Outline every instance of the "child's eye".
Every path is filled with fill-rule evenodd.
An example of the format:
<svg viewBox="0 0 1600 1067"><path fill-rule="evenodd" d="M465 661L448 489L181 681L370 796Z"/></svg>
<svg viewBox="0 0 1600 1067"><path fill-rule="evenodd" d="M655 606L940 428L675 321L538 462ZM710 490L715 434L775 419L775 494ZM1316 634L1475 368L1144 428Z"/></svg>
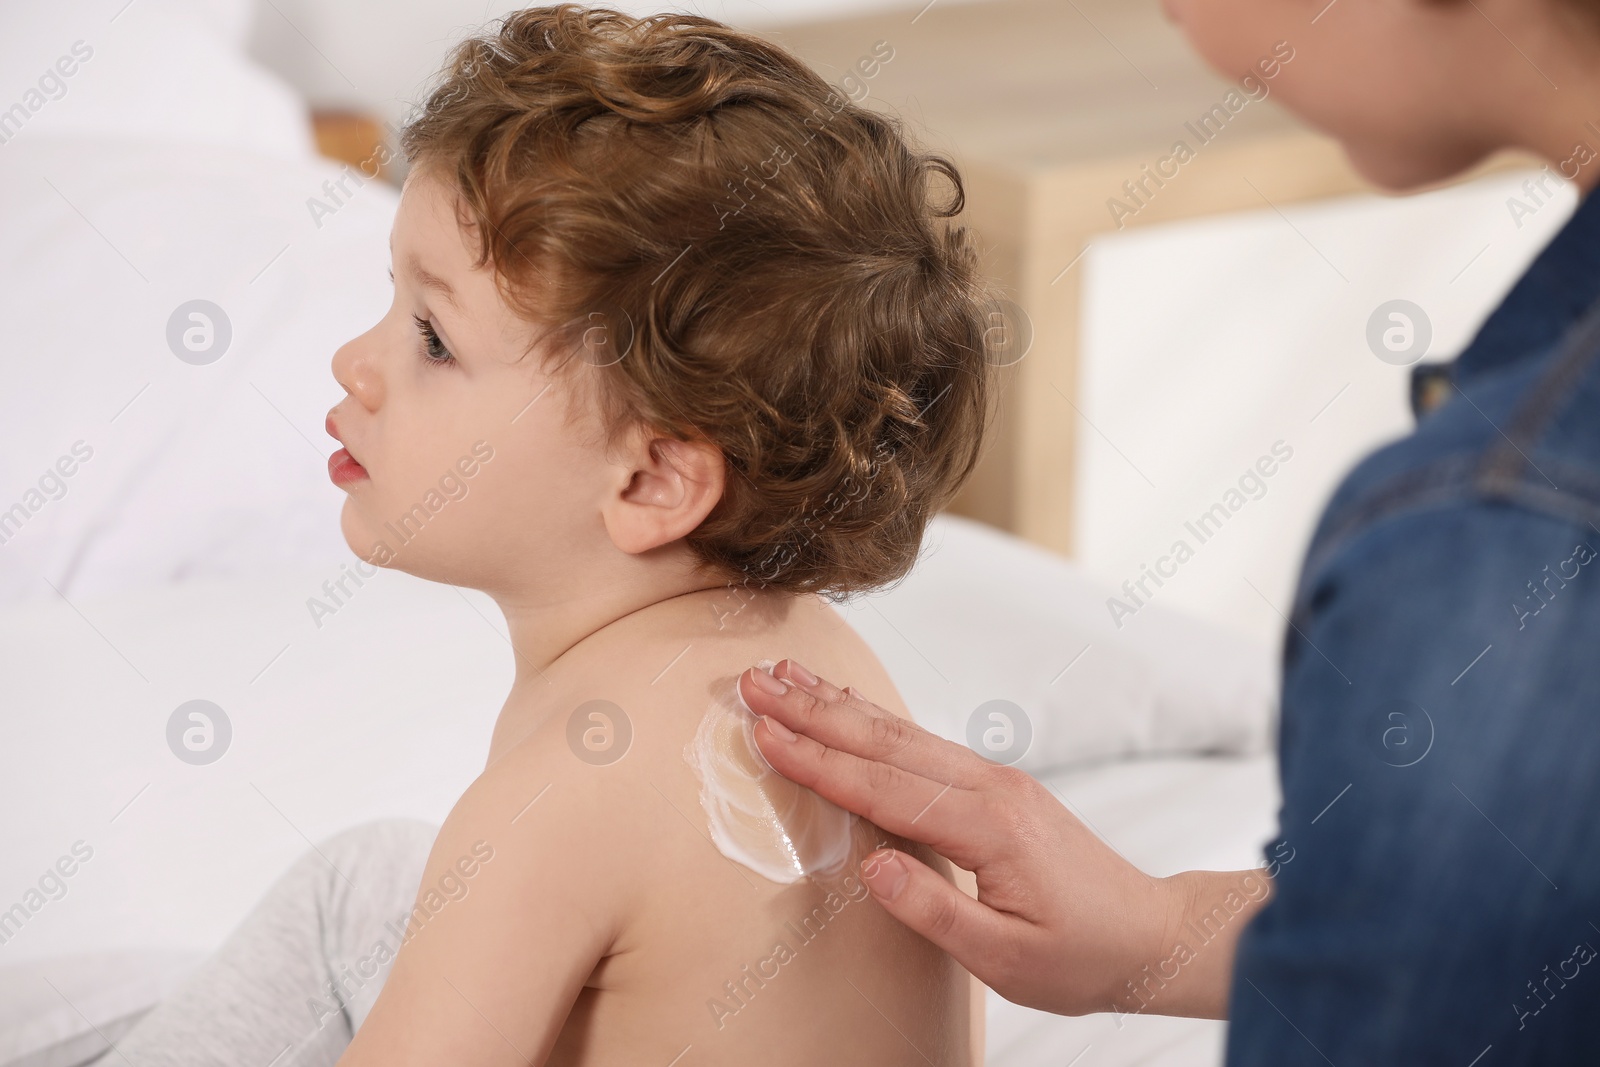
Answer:
<svg viewBox="0 0 1600 1067"><path fill-rule="evenodd" d="M446 365L454 362L454 357L445 347L432 326L431 321L413 315L413 320L423 339L423 362L432 365Z"/></svg>

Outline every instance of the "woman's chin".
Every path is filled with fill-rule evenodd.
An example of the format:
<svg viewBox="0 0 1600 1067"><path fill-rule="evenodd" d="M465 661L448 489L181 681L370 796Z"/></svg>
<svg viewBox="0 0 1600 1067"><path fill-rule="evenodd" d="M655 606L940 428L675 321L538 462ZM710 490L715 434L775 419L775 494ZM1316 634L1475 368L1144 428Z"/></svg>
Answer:
<svg viewBox="0 0 1600 1067"><path fill-rule="evenodd" d="M1391 146L1356 147L1346 143L1345 148L1346 156L1357 173L1386 194L1403 195L1424 191L1450 182L1485 158L1485 153L1464 146L1458 151L1425 153L1419 150L1395 149Z"/></svg>

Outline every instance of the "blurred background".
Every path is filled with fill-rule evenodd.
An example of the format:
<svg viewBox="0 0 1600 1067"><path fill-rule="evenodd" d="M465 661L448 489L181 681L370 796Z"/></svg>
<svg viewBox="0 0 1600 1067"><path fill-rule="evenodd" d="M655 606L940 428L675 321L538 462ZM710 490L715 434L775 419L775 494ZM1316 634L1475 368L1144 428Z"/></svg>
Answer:
<svg viewBox="0 0 1600 1067"><path fill-rule="evenodd" d="M768 34L803 55L843 94L903 116L912 134L962 164L989 267L1015 300L1004 319L1015 335L1007 405L983 468L956 509L1064 554L1113 586L1137 579L1186 536L1197 553L1158 593L1161 600L1273 642L1281 627L1300 554L1323 499L1357 455L1409 427L1406 360L1450 358L1576 202L1558 179L1529 195L1530 166L1502 159L1456 187L1396 201L1371 194L1329 143L1283 114L1259 71L1227 80L1200 67L1152 1L939 0L914 6L881 0L710 0L692 10ZM47 12L10 0L1 102L17 101L76 38L99 50L38 113L11 111L0 132L19 143L73 131L191 140L195 167L208 162L199 145L258 152L317 150L388 186L404 177L392 135L453 43L501 11L469 0L380 4L373 0L198 0L185 4L110 1ZM347 180L342 191L305 190L323 204L304 242L263 235L257 270L283 245L286 258L266 270L296 278L311 249L348 239L366 215L388 211L393 198ZM0 595L49 593L11 560L34 549L33 565L69 584L95 583L94 546L35 546L36 522L0 560ZM1183 526L1208 510L1278 441L1294 457L1202 547ZM1423 313L1431 338L1423 351L1380 360L1366 338L1375 311L1399 299ZM376 312L379 286L341 288L332 314L353 334ZM57 443L37 438L38 455L7 457L14 479L53 461ZM298 534L337 554L326 524ZM297 128L296 106L317 119L310 135ZM1194 151L1182 165L1169 161L1179 140ZM202 100L183 87L187 81L215 86ZM331 505L338 491L323 484L309 489ZM132 375L107 405L132 397ZM644 14L657 8L631 1L619 7ZM298 540L280 552L301 559Z"/></svg>
<svg viewBox="0 0 1600 1067"><path fill-rule="evenodd" d="M328 369L334 349L381 317L390 300L387 240L403 172L393 135L453 43L509 9L472 0L89 0L59 6L0 0L0 308L6 324L0 438L0 819L0 1006L0 1064L86 1063L224 934L306 844L368 817L440 818L476 772L511 675L502 619L482 594L360 569L340 536L322 417L342 396ZM967 742L980 710L1001 699L1030 727L1017 753L986 753L1034 772L1120 851L1152 873L1257 863L1275 828L1275 652L1312 522L1341 475L1367 450L1410 429L1410 366L1452 357L1571 210L1576 196L1525 160L1497 159L1451 187L1397 200L1368 190L1333 145L1277 108L1272 81L1294 63L1295 40L1230 78L1202 69L1152 0L708 0L693 11L769 35L807 59L842 96L901 115L911 135L959 164L986 268L1009 295L993 319L1005 382L1002 414L973 483L930 534L926 562L900 588L842 605L929 728ZM1047 1017L990 999L990 1062L1002 1066L1218 1063L1224 1026L1190 1020ZM58 892L40 876L81 841L95 854ZM196 713L212 731L200 749L177 741Z"/></svg>

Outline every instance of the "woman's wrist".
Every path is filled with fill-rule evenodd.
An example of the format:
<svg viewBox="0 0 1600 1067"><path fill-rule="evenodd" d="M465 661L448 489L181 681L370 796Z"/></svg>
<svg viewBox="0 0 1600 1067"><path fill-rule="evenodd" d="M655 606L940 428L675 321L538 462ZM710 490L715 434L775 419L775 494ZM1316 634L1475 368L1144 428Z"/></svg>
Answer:
<svg viewBox="0 0 1600 1067"><path fill-rule="evenodd" d="M1160 932L1139 938L1143 954L1124 962L1123 973L1112 980L1109 1010L1118 1015L1145 1014L1225 1019L1238 934L1270 896L1271 883L1264 870L1230 871L1188 871L1157 880L1156 915L1151 916L1151 930Z"/></svg>

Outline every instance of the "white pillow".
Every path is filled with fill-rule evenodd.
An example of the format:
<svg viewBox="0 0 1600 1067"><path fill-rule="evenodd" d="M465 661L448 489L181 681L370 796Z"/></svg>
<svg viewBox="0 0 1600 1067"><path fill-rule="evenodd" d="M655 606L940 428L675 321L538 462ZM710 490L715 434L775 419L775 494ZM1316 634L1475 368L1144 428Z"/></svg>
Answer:
<svg viewBox="0 0 1600 1067"><path fill-rule="evenodd" d="M8 325L8 381L0 396L7 446L0 450L0 604L35 598L102 596L188 578L250 574L264 567L327 564L350 558L337 524L344 494L327 479L325 458L338 446L323 429L326 412L344 396L329 367L336 348L379 320L391 301L387 243L398 192L377 180L350 181L335 214L313 217L306 204L341 174L327 159L267 157L233 148L99 137L24 137L0 147L0 201L7 205L7 224L0 228L0 289L19 310ZM231 341L217 361L194 366L175 355L168 333L181 308L199 298L218 305L231 326Z"/></svg>
<svg viewBox="0 0 1600 1067"><path fill-rule="evenodd" d="M10 109L0 123L0 139L21 143L44 136L87 136L189 145L192 153L209 146L225 146L257 154L305 158L315 153L306 106L285 82L247 56L243 50L256 8L250 0L93 0L82 4L8 4L5 34L0 39L0 69L7 73L0 87L0 109Z"/></svg>
<svg viewBox="0 0 1600 1067"><path fill-rule="evenodd" d="M904 699L924 727L1034 773L1124 756L1211 752L1240 754L1264 750L1272 736L1277 687L1274 650L1234 632L1149 603L1117 627L1106 604L1113 592L1066 559L987 525L943 515L931 525L921 559L910 578L888 591L856 599L841 610L885 662Z"/></svg>

